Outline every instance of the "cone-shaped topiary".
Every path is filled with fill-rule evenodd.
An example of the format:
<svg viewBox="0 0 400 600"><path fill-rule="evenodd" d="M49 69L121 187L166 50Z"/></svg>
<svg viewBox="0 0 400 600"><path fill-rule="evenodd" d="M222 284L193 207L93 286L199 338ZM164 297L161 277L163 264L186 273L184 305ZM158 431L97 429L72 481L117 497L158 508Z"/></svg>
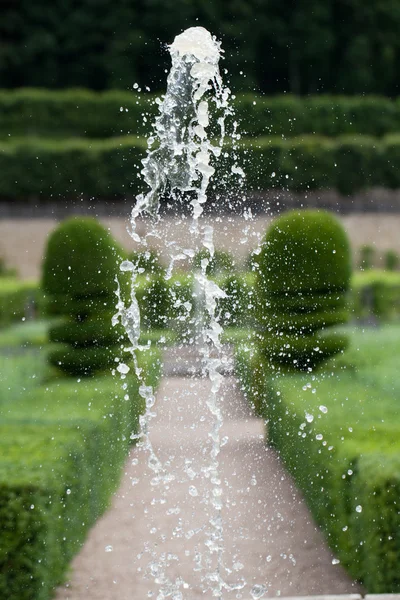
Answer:
<svg viewBox="0 0 400 600"><path fill-rule="evenodd" d="M290 365L296 368L311 368L332 355L342 351L347 345L346 336L323 332L326 328L345 322L349 316L346 307L346 293L349 286L351 271L351 255L347 235L338 220L327 211L303 210L289 212L274 221L267 233L259 259L257 294L261 346L264 354L271 362Z"/></svg>
<svg viewBox="0 0 400 600"><path fill-rule="evenodd" d="M115 311L116 299L115 292L116 286L115 277L119 270L119 265L124 255L122 250L109 233L95 218L69 218L53 232L48 241L43 267L42 286L47 298L48 313L64 316L66 320L50 329L50 341L59 344L49 355L49 362L70 375L92 374L103 369L112 364L123 335L120 327L112 327L111 316Z"/></svg>

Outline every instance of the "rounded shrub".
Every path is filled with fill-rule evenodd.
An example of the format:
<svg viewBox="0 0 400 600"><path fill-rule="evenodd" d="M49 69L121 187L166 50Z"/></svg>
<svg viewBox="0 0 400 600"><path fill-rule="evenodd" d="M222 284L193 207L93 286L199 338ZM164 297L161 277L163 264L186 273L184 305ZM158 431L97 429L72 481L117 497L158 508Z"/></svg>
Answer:
<svg viewBox="0 0 400 600"><path fill-rule="evenodd" d="M49 335L51 341L58 345L49 355L49 362L69 375L93 374L104 369L113 364L117 349L124 337L124 332L120 326L113 327L110 321L116 305L116 285L115 278L119 270L119 265L124 256L123 251L110 234L95 218L70 218L59 226L49 238L43 264L42 285L47 301L48 313L63 316L64 320L51 328ZM122 287L123 293L128 282L124 279Z"/></svg>
<svg viewBox="0 0 400 600"><path fill-rule="evenodd" d="M325 333L325 329L347 321L346 297L351 277L351 256L348 238L340 222L331 214L325 211L305 210L287 212L275 220L267 232L259 259L259 269L257 277L257 312L262 352L272 362L291 365L296 368L312 368L333 354L343 351L347 344L345 336L339 336L334 333Z"/></svg>

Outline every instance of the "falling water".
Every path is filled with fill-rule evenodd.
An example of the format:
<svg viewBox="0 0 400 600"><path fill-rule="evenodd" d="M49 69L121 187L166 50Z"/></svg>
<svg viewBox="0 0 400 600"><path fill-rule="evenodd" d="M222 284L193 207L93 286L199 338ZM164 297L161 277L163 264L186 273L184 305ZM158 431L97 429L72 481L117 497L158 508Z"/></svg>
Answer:
<svg viewBox="0 0 400 600"><path fill-rule="evenodd" d="M208 257L201 260L201 268L195 274L196 298L203 298L204 315L200 320L202 329L196 334L201 350L203 371L210 379L211 391L206 404L214 420L210 437L212 441L206 476L213 486L208 500L211 507L205 552L197 558L198 570L205 570L202 578L204 592L211 592L212 597L222 598L223 589L238 589L244 585L230 586L224 582L221 573L223 554L223 492L219 474L220 433L222 421L219 393L222 380L220 369L226 363L220 339L222 330L216 315L217 301L226 295L207 275L207 268L214 254L213 227L199 223L207 197L207 190L215 170L215 164L221 156L225 133L225 117L232 113L228 102L231 91L223 85L218 66L221 53L220 44L203 27L193 27L178 35L169 49L172 61L165 97L159 104L159 114L155 121L153 135L149 138L147 155L143 162L142 176L148 190L137 197L131 220L131 237L145 249L149 235L154 235L154 230L141 238L137 231L138 218L150 215L155 225L160 219L160 201L168 196L178 206L188 202L191 209L192 219L189 229L194 248L179 248L174 241L168 243L173 250L166 278L172 277L175 261L191 261L195 252L202 248L208 250ZM139 443L147 452L149 466L154 474L154 485L168 486L175 478L162 463L153 448L149 435L151 419L155 416L153 390L143 384L139 391L146 403L146 413L142 416ZM114 322L121 320L127 331L137 376L141 375L135 360L136 352L142 350L139 345L140 327L140 313L135 293L136 267L131 261L123 261L120 270L132 272L132 292L130 304L126 306L120 296ZM168 579L166 560L153 554L149 569L159 587L158 600L171 597L175 600L183 598L181 590L182 581ZM214 117L212 139L207 135L212 113ZM243 173L237 166L233 171L233 177L242 177ZM125 375L127 367L119 365Z"/></svg>

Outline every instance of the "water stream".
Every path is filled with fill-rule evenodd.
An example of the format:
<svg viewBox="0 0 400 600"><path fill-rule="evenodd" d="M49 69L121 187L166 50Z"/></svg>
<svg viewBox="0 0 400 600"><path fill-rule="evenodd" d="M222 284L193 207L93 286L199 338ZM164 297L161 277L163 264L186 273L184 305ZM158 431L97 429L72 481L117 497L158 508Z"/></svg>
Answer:
<svg viewBox="0 0 400 600"><path fill-rule="evenodd" d="M219 469L219 457L221 446L220 432L223 421L220 403L222 377L220 370L227 362L220 339L222 328L217 319L217 301L226 295L218 285L207 276L207 268L214 255L213 227L200 222L215 167L222 154L225 137L229 135L231 146L235 138L236 122L232 134L226 132L226 117L232 114L229 104L230 90L223 84L218 65L221 55L220 43L203 27L192 27L176 37L169 49L172 63L165 96L159 103L159 114L154 124L153 135L149 138L147 155L143 162L142 177L147 190L138 196L131 217L131 234L133 241L145 250L152 236L159 236L160 202L167 198L177 206L189 205L192 219L187 221L191 240L191 248L180 248L174 240L162 239L163 244L170 249L170 261L166 278L172 277L176 263L187 262L190 269L194 255L202 249L208 250L208 256L202 259L200 269L195 272L195 292L193 302L202 306L203 314L197 314L198 327L193 335L201 356L203 373L210 381L210 392L205 403L213 420L209 434L211 440L207 465L202 470L202 475L209 483L209 490L200 501L207 503L208 517L204 546L198 549L194 557L194 569L201 574L201 586L205 597L223 598L224 590L240 590L246 582L226 583L223 576L223 557L224 529L222 515L224 498ZM151 442L151 421L156 416L154 391L143 383L139 390L146 403L146 412L141 418L141 430L138 436L139 447L146 453L148 465L153 474L152 485L159 490L159 500L166 501L170 487L176 484L176 475L166 462L160 459ZM179 577L169 577L168 569L170 557L149 542L144 550L149 556L147 572L157 585L157 600L168 598L183 600L187 584ZM140 312L135 293L137 270L134 262L124 261L120 270L130 272L132 277L132 291L130 304L126 305L120 296L114 322L121 321L127 332L137 376L142 377L134 356L142 349L139 344L140 330ZM140 236L137 229L138 220L144 216L151 217L153 225L146 235ZM238 188L244 172L236 165L232 166L232 177ZM123 378L128 373L129 367L121 362L118 368ZM193 496L196 489L192 484L188 492ZM192 307L188 306L188 327Z"/></svg>

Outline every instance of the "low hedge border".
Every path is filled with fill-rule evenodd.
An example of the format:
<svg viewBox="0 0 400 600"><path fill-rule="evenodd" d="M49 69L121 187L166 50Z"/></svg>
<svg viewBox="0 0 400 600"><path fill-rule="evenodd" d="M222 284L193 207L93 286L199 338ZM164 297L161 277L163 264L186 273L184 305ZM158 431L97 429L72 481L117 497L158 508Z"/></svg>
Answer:
<svg viewBox="0 0 400 600"><path fill-rule="evenodd" d="M0 91L0 137L35 135L46 137L85 137L102 138L129 134L149 135L154 117L159 113L155 95L114 90L99 92L83 89L51 90L35 88ZM293 137L304 134L314 134L332 137L344 134L362 134L378 137L391 132L400 132L400 100L374 96L351 97L322 95L306 97L287 95L269 97L246 94L237 96L233 101L235 116L244 134L249 136L272 135Z"/></svg>
<svg viewBox="0 0 400 600"><path fill-rule="evenodd" d="M367 388L362 380L362 373L324 371L312 379L312 375L288 375L278 377L270 372L253 347L242 345L236 352L236 370L245 393L257 411L267 421L269 444L277 449L286 466L303 492L316 520L322 528L332 549L354 577L361 580L369 593L395 593L400 591L400 579L398 568L400 557L400 516L397 504L400 491L400 424L395 398L379 388L379 381ZM371 368L369 364L367 376L371 377Z"/></svg>
<svg viewBox="0 0 400 600"><path fill-rule="evenodd" d="M80 139L54 140L35 138L22 138L0 144L0 198L9 200L34 196L50 199L74 197L119 198L132 196L142 190L139 174L146 149L146 139L133 136L125 136L99 140ZM400 159L400 135L391 135L380 139L366 136L329 138L313 136L289 139L274 137L265 137L252 140L243 140L235 152L246 173L246 186L249 191L260 191L272 189L303 191L322 189L335 189L345 195L378 186L394 189L400 188L400 172L397 167ZM214 179L217 194L218 182L226 179L223 170L232 166L217 168Z"/></svg>
<svg viewBox="0 0 400 600"><path fill-rule="evenodd" d="M133 375L127 375L127 390L122 390L112 377L86 378L80 382L64 380L37 389L6 408L3 412L0 422L0 538L2 542L0 552L0 596L12 600L48 600L54 587L61 581L69 562L81 545L89 528L108 505L111 495L119 481L120 471L129 447L131 434L138 432L139 416L144 411L144 402L138 392L138 383ZM138 359L146 374L146 383L155 386L160 374L159 354L153 350ZM129 393L129 402L124 396Z"/></svg>

